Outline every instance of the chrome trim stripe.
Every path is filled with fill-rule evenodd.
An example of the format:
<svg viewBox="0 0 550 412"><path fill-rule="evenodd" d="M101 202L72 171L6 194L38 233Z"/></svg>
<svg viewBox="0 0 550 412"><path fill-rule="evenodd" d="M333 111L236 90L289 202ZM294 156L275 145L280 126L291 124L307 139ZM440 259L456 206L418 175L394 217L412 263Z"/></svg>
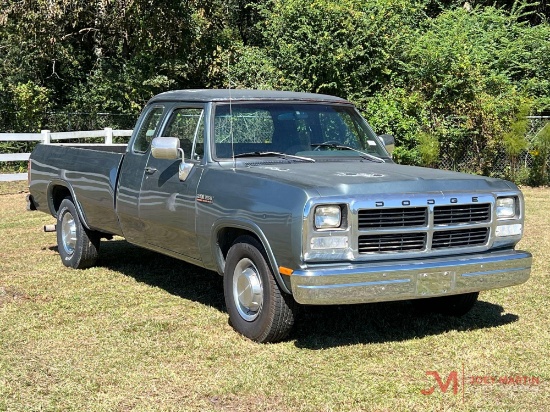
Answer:
<svg viewBox="0 0 550 412"><path fill-rule="evenodd" d="M474 277L488 275L501 273L505 273L520 272L520 271L529 269L531 268L524 267L526 268L510 269L506 269L491 271L479 272L462 274L461 276L464 277Z"/></svg>
<svg viewBox="0 0 550 412"><path fill-rule="evenodd" d="M388 285L402 283L407 283L411 282L411 279L394 279L396 280L379 281L375 281L358 283L348 284L326 285L311 285L299 286L302 288L314 288L319 289L328 288L351 287L373 286L382 285Z"/></svg>

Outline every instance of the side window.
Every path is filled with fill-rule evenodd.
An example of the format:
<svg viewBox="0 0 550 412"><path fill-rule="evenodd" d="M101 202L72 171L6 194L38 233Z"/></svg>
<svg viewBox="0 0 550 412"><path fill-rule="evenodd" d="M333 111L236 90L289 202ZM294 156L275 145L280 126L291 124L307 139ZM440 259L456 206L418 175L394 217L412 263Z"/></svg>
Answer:
<svg viewBox="0 0 550 412"><path fill-rule="evenodd" d="M144 120L141 125L133 145L133 149L134 151L143 153L146 152L149 147L154 136L164 111L164 107L155 107L148 112Z"/></svg>
<svg viewBox="0 0 550 412"><path fill-rule="evenodd" d="M172 113L166 127L163 131L162 136L175 137L180 140L180 146L183 150L185 155L197 160L202 157L204 149L204 129L203 108L178 108Z"/></svg>

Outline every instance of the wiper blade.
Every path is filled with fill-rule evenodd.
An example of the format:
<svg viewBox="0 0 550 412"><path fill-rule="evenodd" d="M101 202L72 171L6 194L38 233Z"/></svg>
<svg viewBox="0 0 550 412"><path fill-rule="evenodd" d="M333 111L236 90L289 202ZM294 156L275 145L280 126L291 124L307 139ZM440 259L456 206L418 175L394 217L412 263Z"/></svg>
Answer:
<svg viewBox="0 0 550 412"><path fill-rule="evenodd" d="M300 160L314 163L316 160L306 157L293 155L280 152L268 151L261 152L257 151L255 152L248 152L236 154L234 156L235 158L242 157L260 157L267 156L265 157L275 156L280 157Z"/></svg>
<svg viewBox="0 0 550 412"><path fill-rule="evenodd" d="M321 147L326 147L339 149L350 150L356 152L360 154L360 157L365 158L374 162L381 163L385 163L385 160L376 156L370 154L351 147L344 145L337 144L333 143L321 143L319 144L312 144L312 146Z"/></svg>

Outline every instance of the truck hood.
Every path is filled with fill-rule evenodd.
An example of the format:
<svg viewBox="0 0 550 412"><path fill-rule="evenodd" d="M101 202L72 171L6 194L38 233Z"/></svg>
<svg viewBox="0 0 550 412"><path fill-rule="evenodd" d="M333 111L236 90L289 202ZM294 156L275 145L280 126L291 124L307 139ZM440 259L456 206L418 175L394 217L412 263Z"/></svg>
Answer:
<svg viewBox="0 0 550 412"><path fill-rule="evenodd" d="M289 164L271 162L247 164L246 171L269 179L315 191L321 196L360 195L375 193L445 192L456 191L516 190L516 185L504 180L435 169L400 165L392 163L379 163L356 161L329 162L319 161L315 163L293 163Z"/></svg>

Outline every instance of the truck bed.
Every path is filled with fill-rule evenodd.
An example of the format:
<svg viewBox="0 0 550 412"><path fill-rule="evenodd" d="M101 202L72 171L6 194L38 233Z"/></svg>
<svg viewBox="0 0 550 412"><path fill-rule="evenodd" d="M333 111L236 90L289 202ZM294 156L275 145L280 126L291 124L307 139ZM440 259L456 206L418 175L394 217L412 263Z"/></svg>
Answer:
<svg viewBox="0 0 550 412"><path fill-rule="evenodd" d="M49 213L55 208L50 187L61 182L74 199L78 199L80 212L85 223L89 228L108 233L121 234L120 228L115 209L115 190L118 178L118 170L124 158L125 146L85 145L38 145L34 151L30 160L31 180L30 191L37 209Z"/></svg>

